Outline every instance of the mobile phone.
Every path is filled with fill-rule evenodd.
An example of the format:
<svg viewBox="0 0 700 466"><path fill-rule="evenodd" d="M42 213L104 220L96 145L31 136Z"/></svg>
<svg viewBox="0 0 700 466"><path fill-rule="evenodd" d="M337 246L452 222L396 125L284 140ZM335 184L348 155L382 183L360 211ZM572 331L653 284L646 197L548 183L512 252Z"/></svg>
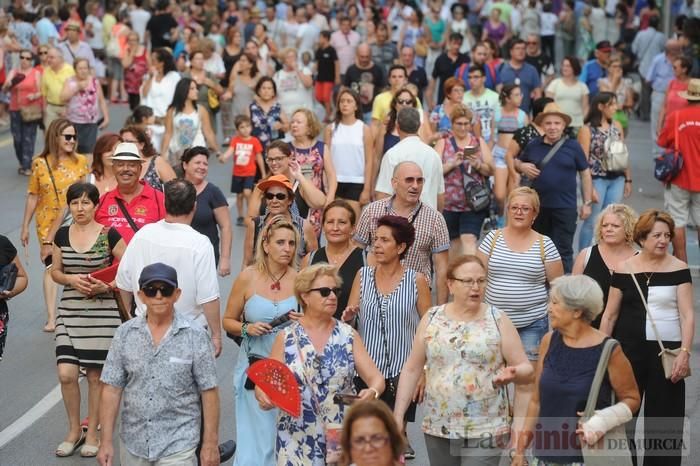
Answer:
<svg viewBox="0 0 700 466"><path fill-rule="evenodd" d="M274 328L283 324L287 322L291 319L290 314L294 311L290 311L282 315L277 317L271 321L270 320L269 325L273 328Z"/></svg>
<svg viewBox="0 0 700 466"><path fill-rule="evenodd" d="M477 152L479 147L477 146L465 146L463 150L463 153L468 156L468 155L472 155L476 153Z"/></svg>
<svg viewBox="0 0 700 466"><path fill-rule="evenodd" d="M344 393L336 393L333 397L333 403L340 405L351 405L360 398L359 395Z"/></svg>

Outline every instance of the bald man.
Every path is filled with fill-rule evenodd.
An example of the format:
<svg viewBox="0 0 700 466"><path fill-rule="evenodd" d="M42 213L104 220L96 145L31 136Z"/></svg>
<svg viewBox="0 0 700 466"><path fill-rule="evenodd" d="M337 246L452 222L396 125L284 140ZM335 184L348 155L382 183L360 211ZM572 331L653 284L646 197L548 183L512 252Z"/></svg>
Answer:
<svg viewBox="0 0 700 466"><path fill-rule="evenodd" d="M382 91L385 84L384 73L381 67L373 62L370 45L363 43L358 46L356 53L355 63L349 66L345 74L343 84L358 93L361 103L364 122L370 124L373 99Z"/></svg>
<svg viewBox="0 0 700 466"><path fill-rule="evenodd" d="M652 88L651 101L650 128L652 141L656 141L658 128L658 119L661 109L664 104L666 92L670 81L674 79L673 62L682 53L682 46L679 40L669 39L666 43L664 52L655 56L645 78ZM660 154L663 150L655 144L652 150L652 157Z"/></svg>

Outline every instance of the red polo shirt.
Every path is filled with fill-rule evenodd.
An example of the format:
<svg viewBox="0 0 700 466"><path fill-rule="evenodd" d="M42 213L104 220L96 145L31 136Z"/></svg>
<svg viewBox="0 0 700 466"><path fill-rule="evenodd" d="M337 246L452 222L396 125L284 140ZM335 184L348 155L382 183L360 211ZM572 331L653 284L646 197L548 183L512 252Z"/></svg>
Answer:
<svg viewBox="0 0 700 466"><path fill-rule="evenodd" d="M130 242L135 233L119 207L116 199L121 199L127 211L139 229L147 224L154 223L164 218L165 214L164 199L163 193L156 190L141 180L142 192L128 203L119 192L119 189L105 193L101 198L95 217L96 221L106 226L113 227L119 232L126 243Z"/></svg>
<svg viewBox="0 0 700 466"><path fill-rule="evenodd" d="M685 190L693 192L700 192L700 105L692 105L676 111L666 117L664 127L657 142L660 147L673 148L675 143L683 157L683 167L677 177L673 179L671 183ZM674 141L677 133L678 141Z"/></svg>

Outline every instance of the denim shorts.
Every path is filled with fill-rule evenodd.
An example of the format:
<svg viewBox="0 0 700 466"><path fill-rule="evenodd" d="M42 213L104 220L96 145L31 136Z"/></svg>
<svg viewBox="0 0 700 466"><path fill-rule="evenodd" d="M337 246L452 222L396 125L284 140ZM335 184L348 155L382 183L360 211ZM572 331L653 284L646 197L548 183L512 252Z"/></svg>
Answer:
<svg viewBox="0 0 700 466"><path fill-rule="evenodd" d="M496 168L507 168L505 157L507 152L507 149L497 145L495 145L493 149L492 153L494 164Z"/></svg>
<svg viewBox="0 0 700 466"><path fill-rule="evenodd" d="M548 316L546 315L525 327L517 328L518 333L522 342L528 360L533 361L538 360L539 354L539 348L542 338L549 330Z"/></svg>
<svg viewBox="0 0 700 466"><path fill-rule="evenodd" d="M463 234L469 234L474 235L478 240L481 232L483 223L488 215L488 209L485 209L480 212L464 211L466 212L443 211L443 218L444 216L448 229L450 240L458 238Z"/></svg>

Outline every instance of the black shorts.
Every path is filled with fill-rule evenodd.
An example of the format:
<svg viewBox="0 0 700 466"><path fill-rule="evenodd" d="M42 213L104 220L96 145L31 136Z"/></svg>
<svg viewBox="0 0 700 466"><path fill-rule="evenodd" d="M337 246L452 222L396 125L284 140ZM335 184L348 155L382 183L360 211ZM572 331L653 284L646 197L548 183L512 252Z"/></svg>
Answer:
<svg viewBox="0 0 700 466"><path fill-rule="evenodd" d="M478 240L480 235L483 223L488 215L489 211L487 208L479 212L465 211L466 212L443 211L443 216L446 222L450 239L454 239L458 238L463 234L473 234Z"/></svg>
<svg viewBox="0 0 700 466"><path fill-rule="evenodd" d="M346 200L359 201L361 193L364 188L364 184L356 183L348 183L338 182L336 194L336 198L341 198Z"/></svg>
<svg viewBox="0 0 700 466"><path fill-rule="evenodd" d="M255 176L248 176L244 177L238 176L232 176L231 187L231 192L239 194L246 190L252 190L254 186L255 182Z"/></svg>

